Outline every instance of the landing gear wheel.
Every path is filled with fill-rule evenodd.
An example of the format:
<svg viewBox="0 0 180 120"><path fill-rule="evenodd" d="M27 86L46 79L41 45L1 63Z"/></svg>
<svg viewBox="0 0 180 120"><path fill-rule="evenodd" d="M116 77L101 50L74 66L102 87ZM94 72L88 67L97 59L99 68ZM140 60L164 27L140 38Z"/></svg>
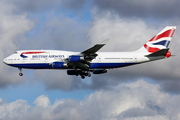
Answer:
<svg viewBox="0 0 180 120"><path fill-rule="evenodd" d="M86 76L81 76L82 79L86 78L84 77Z"/></svg>
<svg viewBox="0 0 180 120"><path fill-rule="evenodd" d="M20 71L19 76L23 76L22 69L23 68L18 68Z"/></svg>
<svg viewBox="0 0 180 120"><path fill-rule="evenodd" d="M23 73L19 73L19 76L23 76Z"/></svg>

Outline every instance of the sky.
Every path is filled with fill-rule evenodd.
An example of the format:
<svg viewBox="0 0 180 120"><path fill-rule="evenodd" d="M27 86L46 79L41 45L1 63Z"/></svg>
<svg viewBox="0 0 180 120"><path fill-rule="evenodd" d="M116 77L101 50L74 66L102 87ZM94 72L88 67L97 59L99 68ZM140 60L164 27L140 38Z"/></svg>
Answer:
<svg viewBox="0 0 180 120"><path fill-rule="evenodd" d="M178 40L180 31L179 29L180 25L180 1L178 0L153 0L149 1L137 0L130 1L124 0L68 0L22 0L0 0L0 10L0 57L1 61L12 53L17 50L32 50L43 49L58 50L83 51L106 39L111 39L100 51L110 51L114 52L121 51L132 51L138 49L166 26L178 26L170 45L170 51L174 56L167 59L128 67L110 70L106 74L94 75L90 78L81 79L80 77L72 76L68 76L64 70L23 70L23 77L18 76L20 70L8 66L0 62L0 120L28 120L32 119L45 120L65 120L69 119L78 120L135 120L152 120L175 120L180 119L180 106L179 102L180 98L180 66L179 61L180 57L179 53L180 49L179 47L180 43Z"/></svg>

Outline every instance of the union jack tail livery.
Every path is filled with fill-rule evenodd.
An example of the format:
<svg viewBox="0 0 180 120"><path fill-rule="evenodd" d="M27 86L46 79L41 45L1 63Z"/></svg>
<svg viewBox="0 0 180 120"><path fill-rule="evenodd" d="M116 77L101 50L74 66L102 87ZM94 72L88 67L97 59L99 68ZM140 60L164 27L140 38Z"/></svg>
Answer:
<svg viewBox="0 0 180 120"><path fill-rule="evenodd" d="M168 26L166 27L160 32L152 38L145 44L144 43L143 47L140 48L139 51L147 51L149 53L153 53L157 52L161 50L167 50L167 56L165 57L170 57L170 52L168 51L169 47L168 49L171 40L176 28L176 26Z"/></svg>

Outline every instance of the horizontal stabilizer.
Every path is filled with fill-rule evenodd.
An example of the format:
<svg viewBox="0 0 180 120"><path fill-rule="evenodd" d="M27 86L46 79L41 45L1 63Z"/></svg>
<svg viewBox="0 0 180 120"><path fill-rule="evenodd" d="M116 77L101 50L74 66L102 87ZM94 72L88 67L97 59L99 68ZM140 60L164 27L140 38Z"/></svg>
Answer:
<svg viewBox="0 0 180 120"><path fill-rule="evenodd" d="M144 55L147 57L153 57L162 56L166 55L166 54L169 50L169 48L165 49L162 49L153 53L152 53L148 55Z"/></svg>

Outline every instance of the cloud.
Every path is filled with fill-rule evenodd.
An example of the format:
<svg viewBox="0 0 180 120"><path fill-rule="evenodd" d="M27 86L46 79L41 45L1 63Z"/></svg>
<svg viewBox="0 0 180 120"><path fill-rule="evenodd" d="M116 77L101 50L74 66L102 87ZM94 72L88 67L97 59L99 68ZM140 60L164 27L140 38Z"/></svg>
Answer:
<svg viewBox="0 0 180 120"><path fill-rule="evenodd" d="M18 119L22 117L20 116L22 116L28 112L28 111L31 107L27 102L26 100L19 99L11 103L5 103L5 102L0 105L0 112L1 114L0 119L10 119L8 120L13 119Z"/></svg>
<svg viewBox="0 0 180 120"><path fill-rule="evenodd" d="M74 11L78 10L83 8L83 6L86 2L86 0L79 0L75 1L71 0L66 1L62 0L50 0L52 1L46 0L30 0L32 1L24 0L25 1L17 0L16 1L10 0L9 2L15 5L19 8L19 12L22 11L33 13L48 11L50 11L54 9L59 10L59 9L63 9L67 10L68 9Z"/></svg>
<svg viewBox="0 0 180 120"><path fill-rule="evenodd" d="M37 26L38 24L42 25L36 28L35 27L35 32L30 36L29 36L28 40L24 41L23 46L24 48L24 44L27 48L32 49L46 49L65 50L71 50L69 51L76 50L85 49L85 47L89 44L83 44L84 43L86 43L88 28L88 24L79 22L75 19L69 18L69 17L62 14L60 15L55 15L52 13L48 13L46 17L43 19L45 19L43 24L39 22L36 22ZM82 44L77 44L78 43L82 43ZM31 44L31 46L27 45L30 44Z"/></svg>
<svg viewBox="0 0 180 120"><path fill-rule="evenodd" d="M108 1L110 0L94 0L94 5L98 8L100 12L109 11L115 12L121 16L129 18L135 17L152 19L152 18L157 20L158 19L170 19L175 17L179 18L180 17L178 13L179 9L180 2L177 0L166 1L162 0L156 1L157 0L146 1L136 0L132 1L120 0L118 1L114 0Z"/></svg>
<svg viewBox="0 0 180 120"><path fill-rule="evenodd" d="M72 76L68 76L66 73L66 71L53 70L49 71L45 70L47 71L40 70L42 71L35 71L35 75L34 73L35 78L33 78L33 81L37 82L41 81L44 85L46 89L50 90L55 89L59 89L65 91L71 91L76 89L80 89L81 84L83 84L80 79L76 78L78 77L73 78Z"/></svg>
<svg viewBox="0 0 180 120"><path fill-rule="evenodd" d="M38 97L34 102L35 105L38 106L43 107L47 107L50 103L50 101L48 97L44 95L42 95Z"/></svg>
<svg viewBox="0 0 180 120"><path fill-rule="evenodd" d="M48 97L44 95L42 95L36 98L35 103L39 103L34 106L29 105L25 100L17 100L13 102L9 103L4 102L0 106L0 115L1 113L0 119L4 120L5 119L11 120L18 119L27 119L25 120L34 119L44 120L67 119L81 120L88 119L92 119L96 120L103 119L115 120L122 119L127 120L136 119L141 120L145 119L149 120L152 119L159 120L173 119L171 120L179 119L179 113L180 111L178 103L180 99L180 95L173 95L165 93L160 90L160 85L156 84L152 84L148 83L143 80L139 80L132 83L122 84L115 87L111 87L108 89L99 90L85 97L83 100L79 101L71 99L63 99L57 100L52 104L50 104ZM40 101L46 104L39 105Z"/></svg>
<svg viewBox="0 0 180 120"><path fill-rule="evenodd" d="M1 59L0 65L1 69L0 71L1 75L0 80L0 86L1 88L11 84L18 84L23 82L23 80L16 75L18 74L14 72L12 68L5 66L2 61L4 58L11 54L16 50L17 50L17 46L25 36L26 32L28 32L33 27L33 23L29 20L28 21L27 15L26 13L16 14L12 13L17 9L14 5L10 4L5 3L7 2L1 1L0 4L1 8L0 15L0 42L1 40L0 49L0 61Z"/></svg>

